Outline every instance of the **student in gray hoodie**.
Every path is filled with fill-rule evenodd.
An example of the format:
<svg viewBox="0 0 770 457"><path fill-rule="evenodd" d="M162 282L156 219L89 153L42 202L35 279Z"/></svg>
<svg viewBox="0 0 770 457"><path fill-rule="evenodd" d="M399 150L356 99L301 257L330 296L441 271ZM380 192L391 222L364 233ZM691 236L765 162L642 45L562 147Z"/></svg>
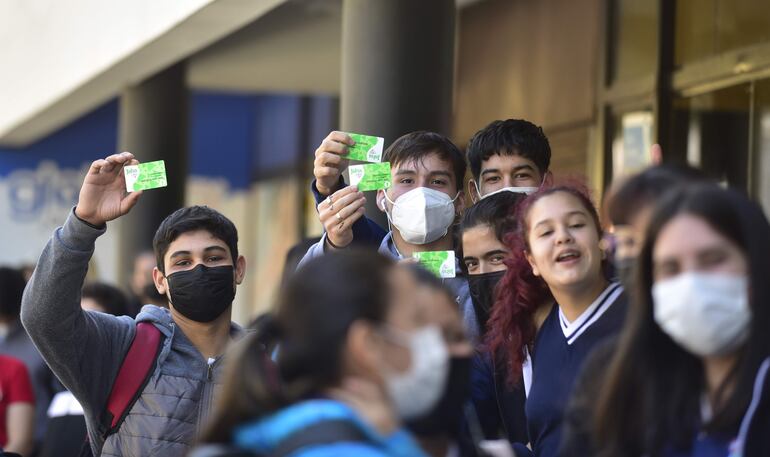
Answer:
<svg viewBox="0 0 770 457"><path fill-rule="evenodd" d="M147 304L135 319L81 310L80 293L96 239L106 231L106 223L126 214L137 202L142 192L126 193L123 166L138 163L131 153L124 152L93 162L84 180L78 203L63 226L57 229L45 248L25 291L22 304L22 322L52 370L83 406L93 455L114 456L161 455L171 457L184 455L198 435L208 415L221 378L222 355L230 341L240 336L241 329L231 322L231 307L237 285L243 281L246 260L237 253L237 230L230 220L210 208L197 206L180 209L166 218L157 230L153 243L157 262L153 277L157 290L168 297L169 309ZM118 430L110 434L105 433L106 404L115 379L133 339L139 322L151 322L164 337L154 369L141 393Z"/></svg>

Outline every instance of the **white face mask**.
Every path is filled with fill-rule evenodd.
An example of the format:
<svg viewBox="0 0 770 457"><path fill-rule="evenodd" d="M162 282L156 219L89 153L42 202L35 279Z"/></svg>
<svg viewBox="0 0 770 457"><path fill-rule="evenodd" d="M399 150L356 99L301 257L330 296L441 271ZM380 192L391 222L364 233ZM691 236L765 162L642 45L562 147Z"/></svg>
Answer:
<svg viewBox="0 0 770 457"><path fill-rule="evenodd" d="M478 194L480 199L484 199L493 195L505 192L520 193L528 195L533 193L537 191L540 187L505 187L486 194L481 196L480 190L477 183L476 185L476 190Z"/></svg>
<svg viewBox="0 0 770 457"><path fill-rule="evenodd" d="M395 408L396 412L401 419L406 420L425 415L434 407L442 396L447 383L449 368L449 360L448 351L440 329L435 325L428 325L411 333L406 336L407 341L402 344L410 349L411 361L409 369L403 373L390 372L385 375L386 388Z"/></svg>
<svg viewBox="0 0 770 457"><path fill-rule="evenodd" d="M654 317L659 326L678 344L692 354L702 357L723 355L731 353L743 344L748 337L752 315L748 301L748 280L746 276L731 275L722 273L710 273L688 272L654 284L652 291L654 303Z"/></svg>
<svg viewBox="0 0 770 457"><path fill-rule="evenodd" d="M420 245L432 242L444 236L455 219L455 212L454 203L459 193L453 199L444 193L430 188L418 187L407 192L398 197L394 203L385 192L385 199L393 205L390 213L386 212L389 220L396 228L407 243Z"/></svg>

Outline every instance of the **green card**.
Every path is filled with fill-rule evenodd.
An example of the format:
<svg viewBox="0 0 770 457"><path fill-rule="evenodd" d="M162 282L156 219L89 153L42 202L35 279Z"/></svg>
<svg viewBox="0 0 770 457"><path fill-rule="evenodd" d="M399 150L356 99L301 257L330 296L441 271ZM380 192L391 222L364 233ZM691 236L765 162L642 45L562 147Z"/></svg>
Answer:
<svg viewBox="0 0 770 457"><path fill-rule="evenodd" d="M456 266L455 253L452 249L447 251L439 251L415 252L413 255L423 267L432 272L441 278L454 278L456 275Z"/></svg>
<svg viewBox="0 0 770 457"><path fill-rule="evenodd" d="M155 162L142 163L135 165L128 165L124 167L124 172L126 184L126 190L130 192L158 188L167 186L167 181L164 160L154 161Z"/></svg>
<svg viewBox="0 0 770 457"><path fill-rule="evenodd" d="M359 191L369 191L373 190L386 189L391 186L391 173L390 162L377 163L358 165L353 165L349 167L350 186L357 186Z"/></svg>
<svg viewBox="0 0 770 457"><path fill-rule="evenodd" d="M371 136L352 133L347 134L355 141L355 145L348 147L348 153L342 156L347 159L368 162L380 162L382 158L384 142L382 137Z"/></svg>

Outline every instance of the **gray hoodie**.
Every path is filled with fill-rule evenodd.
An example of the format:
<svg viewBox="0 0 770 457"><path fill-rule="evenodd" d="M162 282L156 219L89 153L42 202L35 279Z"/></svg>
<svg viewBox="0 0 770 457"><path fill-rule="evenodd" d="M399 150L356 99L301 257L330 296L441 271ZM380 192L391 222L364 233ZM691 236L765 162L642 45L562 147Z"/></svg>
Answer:
<svg viewBox="0 0 770 457"><path fill-rule="evenodd" d="M95 456L143 456L147 455L184 456L197 437L207 417L221 382L221 358L206 360L176 325L167 309L146 304L135 320L127 316L115 317L107 314L84 311L80 308L80 292L96 240L107 229L97 229L83 222L71 213L63 227L58 228L44 249L35 271L24 292L21 316L23 324L51 369L80 402L84 409L92 449ZM100 429L110 391L135 333L137 322L152 322L165 337L155 369L141 395L130 411L118 432L104 439ZM233 336L240 334L240 329L233 323L231 330Z"/></svg>

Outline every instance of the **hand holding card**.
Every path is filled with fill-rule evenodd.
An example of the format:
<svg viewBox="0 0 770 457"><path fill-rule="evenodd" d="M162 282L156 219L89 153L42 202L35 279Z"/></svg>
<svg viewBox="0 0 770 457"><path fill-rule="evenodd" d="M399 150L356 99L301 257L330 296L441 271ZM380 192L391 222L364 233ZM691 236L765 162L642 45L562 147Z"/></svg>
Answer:
<svg viewBox="0 0 770 457"><path fill-rule="evenodd" d="M126 214L137 202L141 192L126 193L125 175L123 169L139 163L130 152L124 152L120 154L114 154L105 158L94 161L87 172L82 185L75 210L75 215L82 220L94 226L102 226L107 222Z"/></svg>

